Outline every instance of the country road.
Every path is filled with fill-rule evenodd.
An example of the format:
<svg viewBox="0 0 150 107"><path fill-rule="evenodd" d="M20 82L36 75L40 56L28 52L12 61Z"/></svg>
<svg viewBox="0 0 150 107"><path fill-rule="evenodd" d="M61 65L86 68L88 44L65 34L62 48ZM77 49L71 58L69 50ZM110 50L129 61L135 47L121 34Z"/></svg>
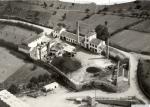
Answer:
<svg viewBox="0 0 150 107"><path fill-rule="evenodd" d="M141 58L150 59L150 56L140 55L139 54L123 52L124 51L118 50L122 53L128 57L129 57L130 61L130 69L129 71L130 75L129 73L130 79L129 78L130 82L130 87L126 92L118 93L110 93L104 92L100 90L98 90L96 91L96 95L102 97L118 98L122 97L135 96L140 99L144 101L146 103L150 103L150 101L147 97L146 98L144 94L139 87L137 79L137 69L138 59ZM59 96L62 98L72 97L85 96L89 96L93 97L95 96L95 92L94 90L91 90L87 91L76 92L72 92L64 93L66 94ZM43 29L44 32L48 34L49 34L53 31L52 29L41 26L34 24L32 24L30 23L17 20L9 19L0 19L0 21L12 22L13 23L19 23L17 22L33 26L38 28Z"/></svg>

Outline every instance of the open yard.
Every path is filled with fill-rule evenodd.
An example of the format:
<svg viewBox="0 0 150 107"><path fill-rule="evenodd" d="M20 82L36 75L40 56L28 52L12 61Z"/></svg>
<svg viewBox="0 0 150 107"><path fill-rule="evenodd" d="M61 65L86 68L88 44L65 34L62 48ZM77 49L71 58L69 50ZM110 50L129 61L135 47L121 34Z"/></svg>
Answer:
<svg viewBox="0 0 150 107"><path fill-rule="evenodd" d="M0 29L0 39L6 41L6 42L10 42L15 44L19 44L24 40L32 36L37 35L37 33L33 31L25 29L20 27L14 26L3 24L1 24Z"/></svg>
<svg viewBox="0 0 150 107"><path fill-rule="evenodd" d="M110 40L111 44L115 46L118 46L124 49L131 51L139 52L148 53L150 52L150 33L144 33L136 31L129 30L125 30L111 37Z"/></svg>
<svg viewBox="0 0 150 107"><path fill-rule="evenodd" d="M20 59L19 59L10 53L10 51L4 48L0 47L0 83L3 83L7 78L13 74L21 67L26 63L22 60Z"/></svg>
<svg viewBox="0 0 150 107"><path fill-rule="evenodd" d="M89 67L96 67L100 69L103 69L108 66L113 64L113 62L112 61L105 58L103 56L94 54L81 48L80 47L77 51L77 54L75 56L76 59L80 61L81 61L82 66L81 68L77 70L72 73L70 73L69 72L68 77L75 81L80 83L88 81L95 79L100 79L102 80L102 78L100 78L100 75L99 76L95 78L92 73L87 72L86 69ZM104 72L102 73L107 74L108 73ZM104 78L103 76L104 79L106 75L105 76L103 74ZM108 77L109 75L109 74L107 75ZM100 73L100 71L98 72Z"/></svg>

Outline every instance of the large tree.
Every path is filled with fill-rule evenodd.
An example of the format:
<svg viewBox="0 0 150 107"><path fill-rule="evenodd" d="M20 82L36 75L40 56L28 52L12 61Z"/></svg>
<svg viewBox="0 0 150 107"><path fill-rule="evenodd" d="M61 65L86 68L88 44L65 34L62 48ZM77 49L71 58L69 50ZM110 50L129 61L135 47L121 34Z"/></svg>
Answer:
<svg viewBox="0 0 150 107"><path fill-rule="evenodd" d="M101 25L98 25L95 29L95 30L97 34L97 38L100 39L104 40L105 41L109 38L109 34L108 29L106 26L99 24Z"/></svg>
<svg viewBox="0 0 150 107"><path fill-rule="evenodd" d="M95 29L96 34L97 32L97 38L105 41L106 43L106 47L107 45L106 50L106 54L108 59L109 57L109 38L110 36L107 25L109 24L107 23L109 22L105 21L105 25L100 25L102 24L98 25Z"/></svg>

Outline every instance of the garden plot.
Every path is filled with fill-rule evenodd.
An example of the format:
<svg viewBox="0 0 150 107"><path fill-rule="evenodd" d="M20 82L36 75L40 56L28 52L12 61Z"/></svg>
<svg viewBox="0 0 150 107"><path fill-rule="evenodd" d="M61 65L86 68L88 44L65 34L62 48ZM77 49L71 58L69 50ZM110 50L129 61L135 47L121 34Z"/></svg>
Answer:
<svg viewBox="0 0 150 107"><path fill-rule="evenodd" d="M19 59L10 53L10 51L4 48L0 47L0 69L1 67L0 72L0 83L4 82L7 78L16 72L19 68L25 64L25 62L24 61Z"/></svg>
<svg viewBox="0 0 150 107"><path fill-rule="evenodd" d="M5 25L4 27L0 29L0 39L6 41L6 42L10 42L16 44L20 44L21 42L29 37L36 35L38 34L33 31L18 27L17 26Z"/></svg>

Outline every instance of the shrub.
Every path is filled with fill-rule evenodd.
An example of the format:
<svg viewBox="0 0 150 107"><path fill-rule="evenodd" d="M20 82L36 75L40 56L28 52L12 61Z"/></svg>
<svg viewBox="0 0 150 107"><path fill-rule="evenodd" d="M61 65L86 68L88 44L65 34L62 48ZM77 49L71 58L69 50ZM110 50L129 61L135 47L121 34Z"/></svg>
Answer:
<svg viewBox="0 0 150 107"><path fill-rule="evenodd" d="M19 92L19 88L14 84L12 84L8 89L8 91L12 93L13 94L17 94Z"/></svg>
<svg viewBox="0 0 150 107"><path fill-rule="evenodd" d="M57 13L55 10L52 15L56 15Z"/></svg>
<svg viewBox="0 0 150 107"><path fill-rule="evenodd" d="M86 72L92 73L96 73L101 71L101 69L96 67L88 67L86 70Z"/></svg>
<svg viewBox="0 0 150 107"><path fill-rule="evenodd" d="M86 10L85 8L85 13L87 13L91 10L87 8Z"/></svg>

